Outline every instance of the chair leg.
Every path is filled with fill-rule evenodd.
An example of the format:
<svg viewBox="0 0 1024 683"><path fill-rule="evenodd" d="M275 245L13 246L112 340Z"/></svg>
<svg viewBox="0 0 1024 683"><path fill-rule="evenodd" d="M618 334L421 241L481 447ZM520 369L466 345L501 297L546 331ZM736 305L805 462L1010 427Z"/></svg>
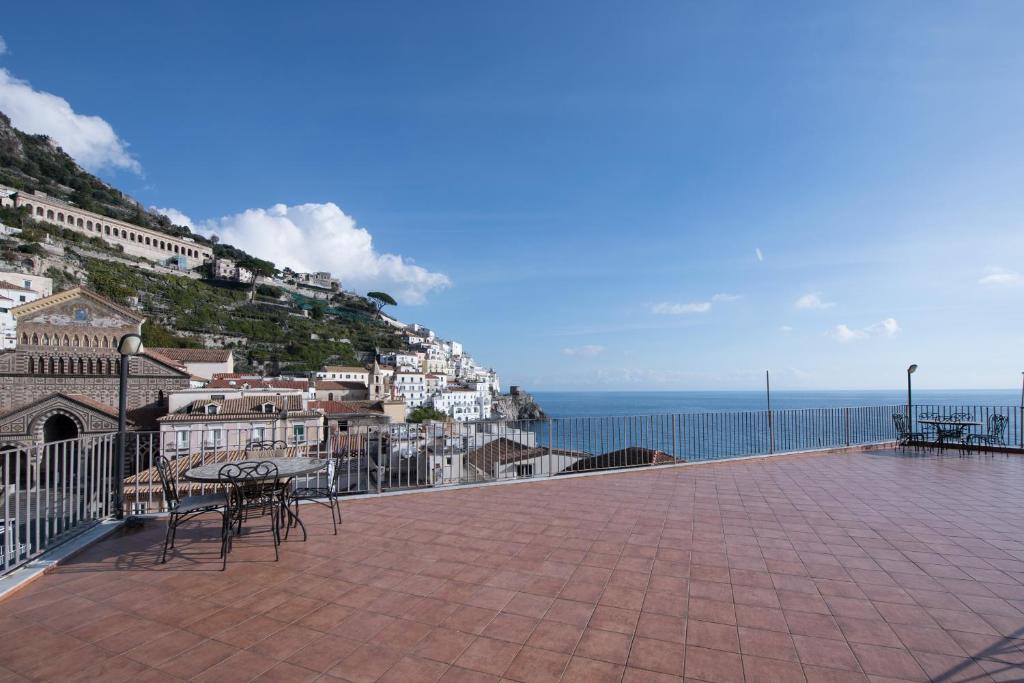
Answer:
<svg viewBox="0 0 1024 683"><path fill-rule="evenodd" d="M337 535L338 531L338 522L336 516L337 498L331 493L328 497L328 505L330 508L332 517L333 531L334 535Z"/></svg>
<svg viewBox="0 0 1024 683"><path fill-rule="evenodd" d="M172 530L174 527L175 514L173 512L169 514L167 530L165 534L165 538L162 555L161 563L166 563L166 558Z"/></svg>

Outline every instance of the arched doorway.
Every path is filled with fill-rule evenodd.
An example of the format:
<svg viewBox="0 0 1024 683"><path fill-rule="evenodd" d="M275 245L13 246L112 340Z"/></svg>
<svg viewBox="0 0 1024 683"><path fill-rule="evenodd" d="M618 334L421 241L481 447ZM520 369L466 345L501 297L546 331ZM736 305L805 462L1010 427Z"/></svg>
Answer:
<svg viewBox="0 0 1024 683"><path fill-rule="evenodd" d="M72 418L64 414L57 413L49 417L43 424L43 439L45 443L76 438L79 434L78 426Z"/></svg>

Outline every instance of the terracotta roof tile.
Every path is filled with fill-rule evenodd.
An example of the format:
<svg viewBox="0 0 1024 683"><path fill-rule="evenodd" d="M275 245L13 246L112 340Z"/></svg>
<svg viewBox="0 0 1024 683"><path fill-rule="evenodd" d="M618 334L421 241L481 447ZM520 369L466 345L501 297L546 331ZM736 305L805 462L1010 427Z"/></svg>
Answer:
<svg viewBox="0 0 1024 683"><path fill-rule="evenodd" d="M183 362L227 362L232 355L232 351L228 349L184 348L157 347L150 349L170 358Z"/></svg>

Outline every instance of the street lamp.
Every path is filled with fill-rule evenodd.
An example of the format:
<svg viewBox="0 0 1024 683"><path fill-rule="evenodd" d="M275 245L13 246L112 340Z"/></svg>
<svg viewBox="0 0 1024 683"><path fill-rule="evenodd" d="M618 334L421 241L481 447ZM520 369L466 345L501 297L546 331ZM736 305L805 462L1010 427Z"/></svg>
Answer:
<svg viewBox="0 0 1024 683"><path fill-rule="evenodd" d="M121 337L116 350L121 355L120 364L118 436L116 475L117 479L115 505L115 515L119 520L124 518L124 486L127 428L127 404L129 361L130 357L141 354L144 350L141 335L130 333Z"/></svg>
<svg viewBox="0 0 1024 683"><path fill-rule="evenodd" d="M909 424L911 417L912 394L911 383L911 375L917 370L918 366L917 364L911 364L907 369L907 419Z"/></svg>

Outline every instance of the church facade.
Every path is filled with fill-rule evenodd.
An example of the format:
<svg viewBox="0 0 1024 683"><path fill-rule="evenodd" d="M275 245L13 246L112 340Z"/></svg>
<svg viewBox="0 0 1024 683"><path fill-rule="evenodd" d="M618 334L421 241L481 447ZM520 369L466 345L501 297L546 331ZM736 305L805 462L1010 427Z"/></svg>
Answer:
<svg viewBox="0 0 1024 683"><path fill-rule="evenodd" d="M47 442L116 430L121 355L117 352L117 343L124 334L141 332L144 317L79 286L14 308L17 341L15 349L0 353L0 445L31 442ZM189 387L189 375L185 368L158 354L144 355L129 358L128 416L134 428L154 428L156 418L167 413L167 394Z"/></svg>

